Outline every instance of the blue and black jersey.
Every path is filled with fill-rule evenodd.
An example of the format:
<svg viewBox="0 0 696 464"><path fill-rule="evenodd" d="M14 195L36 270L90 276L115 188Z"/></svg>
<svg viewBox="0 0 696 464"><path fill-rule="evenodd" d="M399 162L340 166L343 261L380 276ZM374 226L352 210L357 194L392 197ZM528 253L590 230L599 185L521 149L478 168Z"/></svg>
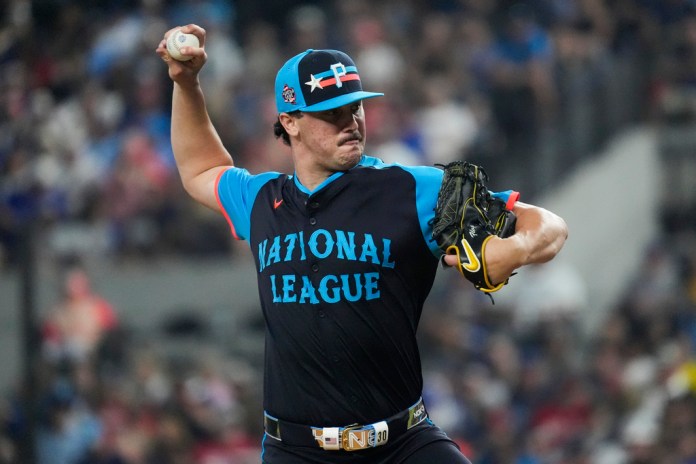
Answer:
<svg viewBox="0 0 696 464"><path fill-rule="evenodd" d="M316 426L331 426L355 423L372 423L404 410L417 401L422 391L422 376L416 333L424 302L432 286L441 252L432 240L429 222L432 218L443 171L433 167L412 167L386 164L375 158L364 156L358 166L348 171L334 174L312 192L305 188L297 177L278 173L251 174L244 169L230 168L222 173L217 182L218 200L236 238L248 240L256 264L259 294L266 325L264 407L269 414L287 421Z"/></svg>

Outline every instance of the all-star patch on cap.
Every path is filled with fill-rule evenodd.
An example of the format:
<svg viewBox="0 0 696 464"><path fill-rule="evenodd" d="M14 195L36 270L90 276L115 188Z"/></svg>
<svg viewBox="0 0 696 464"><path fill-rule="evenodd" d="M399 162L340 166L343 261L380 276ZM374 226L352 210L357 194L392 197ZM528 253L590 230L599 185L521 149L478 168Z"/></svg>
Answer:
<svg viewBox="0 0 696 464"><path fill-rule="evenodd" d="M337 50L316 50L310 49L289 59L278 72L276 77L275 86L276 106L279 113L296 111L315 112L328 110L369 98L381 96L385 94L363 91L357 68L351 58L346 54Z"/></svg>

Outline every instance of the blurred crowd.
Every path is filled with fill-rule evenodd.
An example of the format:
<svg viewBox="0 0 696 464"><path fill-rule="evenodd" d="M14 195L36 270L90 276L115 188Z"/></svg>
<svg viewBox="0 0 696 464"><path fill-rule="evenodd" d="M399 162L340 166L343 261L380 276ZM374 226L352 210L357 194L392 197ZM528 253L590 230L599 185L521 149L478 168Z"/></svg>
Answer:
<svg viewBox="0 0 696 464"><path fill-rule="evenodd" d="M367 103L368 152L389 162L427 164L468 158L485 166L495 188L520 190L528 200L563 178L573 165L596 152L607 138L622 127L666 111L678 118L690 115L688 92L695 78L696 17L688 0L536 0L532 1L484 0L301 2L294 0L257 3L216 0L125 0L120 2L76 0L9 0L0 6L0 263L7 267L17 263L23 227L29 222L39 223L47 249L55 254L89 253L120 258L164 253L211 254L230 250L227 231L214 216L184 198L169 145L171 83L154 49L168 27L195 22L207 28L209 61L201 76L213 120L237 164L255 172L265 169L291 170L287 149L270 135L275 117L272 89L276 70L287 57L307 48L334 47L348 51L357 61L365 87L386 93L386 97Z"/></svg>
<svg viewBox="0 0 696 464"><path fill-rule="evenodd" d="M426 376L425 399L432 416L467 450L474 464L691 464L696 461L696 236L692 229L661 240L650 247L620 298L598 325L586 330L583 317L588 308L586 290L566 292L568 299L544 288L528 288L525 301L493 305L454 275L449 288L461 287L459 291L441 289L431 297L422 328ZM556 272L565 272L562 266L548 265L551 269L538 268L542 281ZM538 303L534 311L519 311L531 302Z"/></svg>
<svg viewBox="0 0 696 464"><path fill-rule="evenodd" d="M9 0L0 9L0 269L14 268L21 261L20 244L29 225L38 225L42 257L97 256L103 259L129 259L168 254L229 254L233 249L225 222L185 197L177 176L169 143L171 82L154 50L167 28L192 22L206 27L208 62L201 76L212 118L237 164L252 171L292 169L287 149L271 136L275 112L272 90L276 69L289 57L307 48L340 48L354 57L366 88L387 94L366 104L368 152L389 162L429 165L464 158L484 165L496 187L520 189L528 200L560 181L572 167L597 153L612 134L633 123L676 124L693 119L696 76L696 2L685 0L412 0L304 2L285 0L257 2L146 0ZM423 317L422 335L428 406L434 419L458 441L475 464L582 464L696 463L696 292L694 239L681 230L673 230L649 251L622 300L590 339L581 330L582 288L577 298L538 310L498 304L492 312L488 302L456 280L435 289ZM20 387L0 403L0 462L18 463L29 423L37 422L36 452L39 464L258 463L261 431L258 366L199 342L183 353L133 338L113 307L90 288L89 276L76 260L64 266L65 290L41 322L35 411L27 410Z"/></svg>

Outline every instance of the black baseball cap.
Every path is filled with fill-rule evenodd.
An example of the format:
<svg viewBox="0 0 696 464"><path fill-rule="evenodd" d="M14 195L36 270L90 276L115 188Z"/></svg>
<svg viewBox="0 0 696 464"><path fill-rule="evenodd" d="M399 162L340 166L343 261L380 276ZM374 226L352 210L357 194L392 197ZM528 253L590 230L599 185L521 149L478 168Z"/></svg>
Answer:
<svg viewBox="0 0 696 464"><path fill-rule="evenodd" d="M343 52L336 50L319 50L309 49L290 59L281 67L276 76L275 87L276 106L278 113L289 112L300 110L304 112L315 112L328 110L356 102L364 99L383 96L383 93L378 93L363 91L357 68L351 58Z"/></svg>

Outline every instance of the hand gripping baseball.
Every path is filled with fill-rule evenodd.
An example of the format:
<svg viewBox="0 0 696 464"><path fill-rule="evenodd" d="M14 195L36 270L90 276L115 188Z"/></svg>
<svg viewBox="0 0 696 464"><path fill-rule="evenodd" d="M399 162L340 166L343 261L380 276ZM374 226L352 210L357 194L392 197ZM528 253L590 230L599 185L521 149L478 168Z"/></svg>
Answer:
<svg viewBox="0 0 696 464"><path fill-rule="evenodd" d="M158 45L156 52L168 65L170 77L177 82L197 76L198 73L207 60L207 56L205 50L205 44L206 32L202 27L193 24L182 26L178 26L171 29L165 33L163 38Z"/></svg>
<svg viewBox="0 0 696 464"><path fill-rule="evenodd" d="M193 54L190 54L192 50L200 47L200 42L197 36L193 34L185 33L179 28L171 32L166 39L166 45L167 51L171 58L173 58L179 61L187 61L193 58Z"/></svg>

